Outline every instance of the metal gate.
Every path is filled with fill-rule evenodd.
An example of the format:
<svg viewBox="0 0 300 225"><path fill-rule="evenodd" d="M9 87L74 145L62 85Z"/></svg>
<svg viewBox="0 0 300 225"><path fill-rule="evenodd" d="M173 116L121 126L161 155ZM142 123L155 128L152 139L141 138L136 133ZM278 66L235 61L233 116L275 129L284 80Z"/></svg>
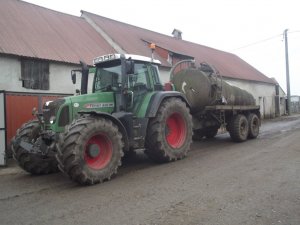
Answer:
<svg viewBox="0 0 300 225"><path fill-rule="evenodd" d="M6 165L6 132L5 111L5 95L4 91L0 91L0 166L2 166Z"/></svg>

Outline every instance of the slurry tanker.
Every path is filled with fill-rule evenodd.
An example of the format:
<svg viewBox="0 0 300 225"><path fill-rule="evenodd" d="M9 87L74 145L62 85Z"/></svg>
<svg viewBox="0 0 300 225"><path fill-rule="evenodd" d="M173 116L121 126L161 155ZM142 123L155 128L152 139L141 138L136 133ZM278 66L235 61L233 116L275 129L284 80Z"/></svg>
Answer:
<svg viewBox="0 0 300 225"><path fill-rule="evenodd" d="M255 106L255 100L250 93L235 86L233 86L224 81L221 76L214 67L202 62L199 67L196 67L193 60L185 60L178 63L172 68L170 76L171 85L173 89L182 93L187 99L193 119L194 140L200 140L202 137L211 138L215 136L221 127L226 128L234 142L240 142L257 137L259 133L260 117L259 106Z"/></svg>

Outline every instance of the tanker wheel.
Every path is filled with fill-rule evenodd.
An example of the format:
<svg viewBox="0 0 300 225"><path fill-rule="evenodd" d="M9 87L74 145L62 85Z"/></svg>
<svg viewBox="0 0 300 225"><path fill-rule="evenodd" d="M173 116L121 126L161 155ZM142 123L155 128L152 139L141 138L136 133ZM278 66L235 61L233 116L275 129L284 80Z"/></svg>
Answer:
<svg viewBox="0 0 300 225"><path fill-rule="evenodd" d="M117 169L121 164L121 159L123 155L123 147L122 136L117 127L112 121L108 119L90 116L82 117L74 121L68 126L66 131L60 138L57 157L59 164L59 168L73 180L81 184L88 185L99 183L110 179L113 174L117 173Z"/></svg>
<svg viewBox="0 0 300 225"><path fill-rule="evenodd" d="M192 118L186 105L183 101L177 98L170 98L163 101L158 110L156 117L151 119L148 126L146 140L145 145L146 149L145 153L153 160L157 162L166 162L181 159L186 156L188 151L189 151L192 140L193 131L192 128Z"/></svg>
<svg viewBox="0 0 300 225"><path fill-rule="evenodd" d="M201 141L203 139L204 135L204 130L202 129L198 129L193 131L193 136L192 137L193 141Z"/></svg>
<svg viewBox="0 0 300 225"><path fill-rule="evenodd" d="M247 117L249 128L248 138L250 139L254 139L258 136L259 132L259 119L257 115L253 113L250 113Z"/></svg>
<svg viewBox="0 0 300 225"><path fill-rule="evenodd" d="M208 127L210 128L206 128L204 135L205 137L209 139L215 137L217 135L219 127Z"/></svg>
<svg viewBox="0 0 300 225"><path fill-rule="evenodd" d="M33 144L37 142L40 135L40 126L38 120L33 120L24 124L17 130L16 135L12 140L12 150L14 159L18 162L19 166L26 171L32 174L37 175L47 174L56 172L60 171L58 169L57 162L55 158L55 154L54 151L49 152L47 156L42 155L37 153L31 153L26 150L19 145L20 141L24 141Z"/></svg>
<svg viewBox="0 0 300 225"><path fill-rule="evenodd" d="M231 137L233 141L238 142L242 142L247 140L249 131L248 126L248 122L246 117L242 114L238 114L234 116L230 122L229 127L229 132Z"/></svg>

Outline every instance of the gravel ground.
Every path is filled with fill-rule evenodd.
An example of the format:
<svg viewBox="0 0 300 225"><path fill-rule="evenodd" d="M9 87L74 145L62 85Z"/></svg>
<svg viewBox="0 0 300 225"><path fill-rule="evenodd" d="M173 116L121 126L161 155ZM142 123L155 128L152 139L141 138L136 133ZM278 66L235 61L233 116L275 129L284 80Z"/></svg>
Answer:
<svg viewBox="0 0 300 225"><path fill-rule="evenodd" d="M300 115L265 121L261 128L261 133L257 139L238 144L231 142L229 134L221 134L212 140L205 140L193 143L192 148L187 158L176 162L165 164L155 164L141 153L124 162L117 175L110 181L99 185L84 187L77 185L60 173L46 176L32 176L21 170L11 161L8 168L0 168L0 224L76 224L103 225L110 224L114 225L161 224L165 225L190 224L220 225L261 224L287 224L300 225Z"/></svg>

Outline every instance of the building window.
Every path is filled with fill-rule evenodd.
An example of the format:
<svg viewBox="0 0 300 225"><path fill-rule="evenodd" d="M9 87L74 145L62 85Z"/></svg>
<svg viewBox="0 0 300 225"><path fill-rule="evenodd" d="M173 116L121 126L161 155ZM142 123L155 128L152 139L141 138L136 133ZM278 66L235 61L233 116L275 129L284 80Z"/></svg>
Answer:
<svg viewBox="0 0 300 225"><path fill-rule="evenodd" d="M22 59L21 62L21 73L22 87L30 89L49 90L49 62L40 60L30 59Z"/></svg>

